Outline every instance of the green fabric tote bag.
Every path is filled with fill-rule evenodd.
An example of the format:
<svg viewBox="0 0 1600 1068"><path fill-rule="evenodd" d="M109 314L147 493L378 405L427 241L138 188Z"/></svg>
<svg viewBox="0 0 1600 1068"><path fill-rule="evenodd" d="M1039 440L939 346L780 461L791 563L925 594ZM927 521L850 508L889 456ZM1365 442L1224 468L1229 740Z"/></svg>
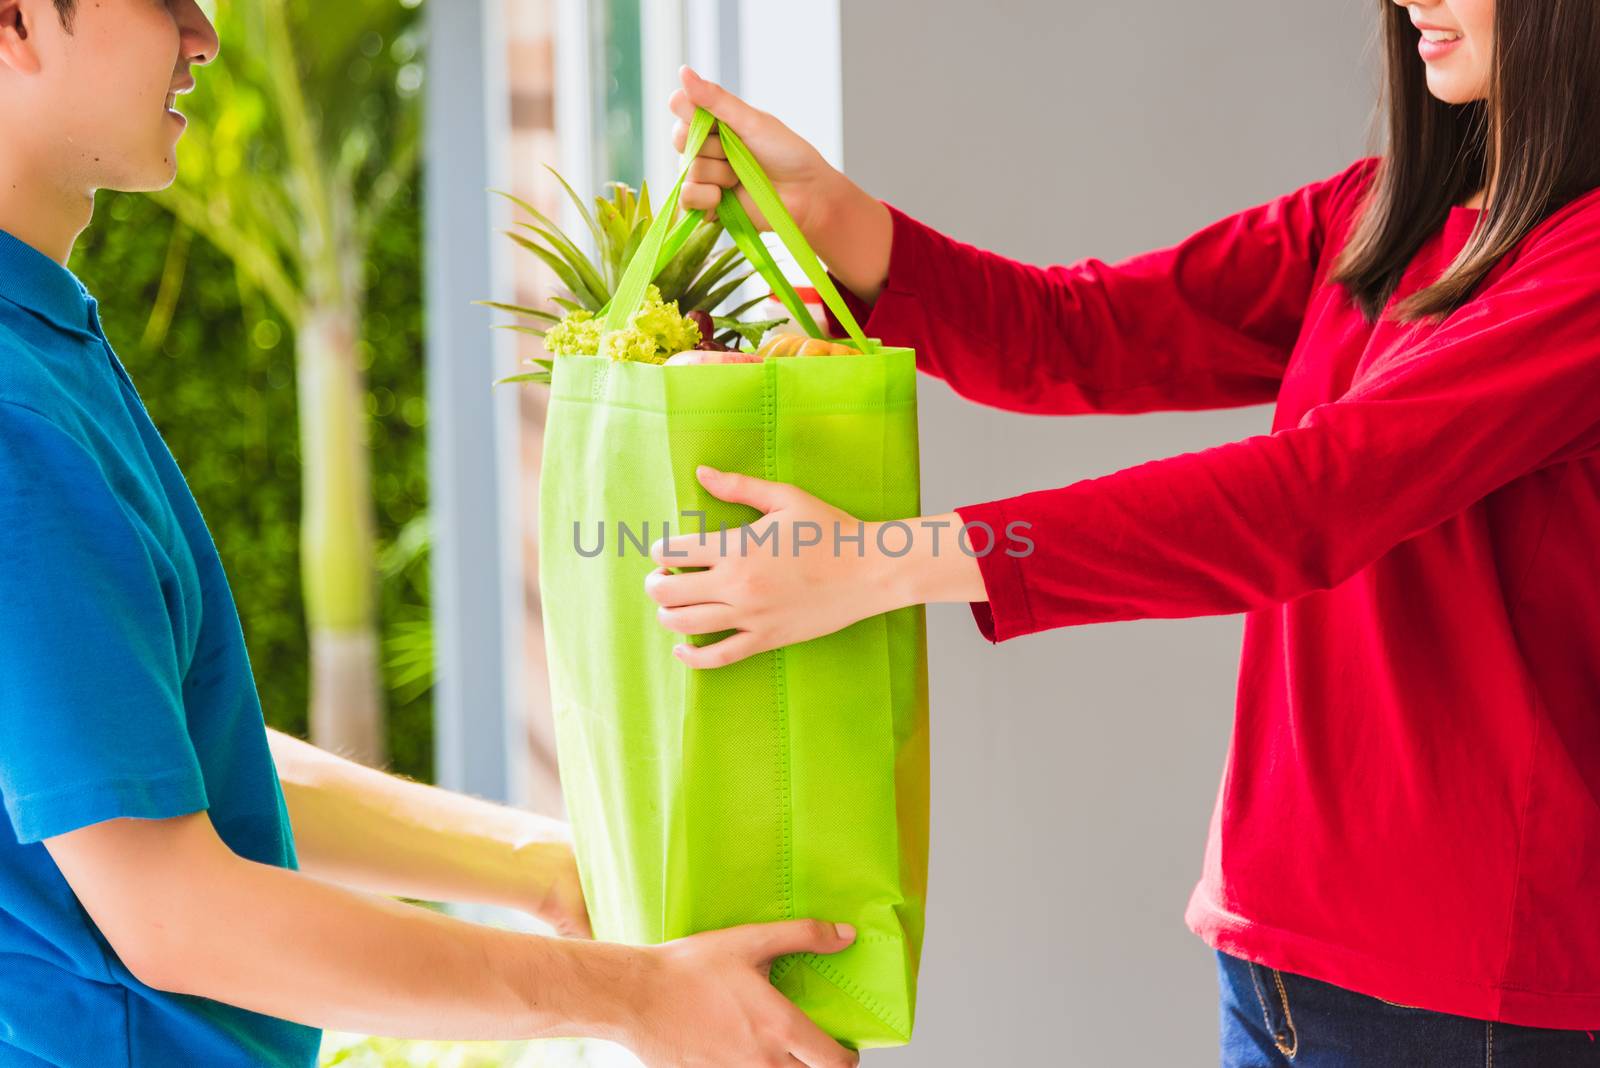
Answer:
<svg viewBox="0 0 1600 1068"><path fill-rule="evenodd" d="M711 498L694 476L698 463L794 484L868 522L920 515L915 353L867 340L746 147L726 128L722 141L741 181L851 336L862 355L773 358L753 364L666 366L571 355L555 358L541 468L539 574L560 770L585 892L597 938L644 945L738 924L808 917L855 925L856 941L838 955L793 955L775 961L770 980L830 1035L856 1049L904 1044L911 1038L926 889L929 799L928 697L924 608L918 605L864 620L834 634L710 670L689 669L670 653L679 637L661 626L644 588L650 544L664 534L701 531L733 530L759 516L755 509ZM654 273L699 215L671 230L682 174L618 286L607 324L625 325ZM718 211L732 236L809 333L822 336L730 191ZM692 124L685 167L714 123L703 111Z"/></svg>

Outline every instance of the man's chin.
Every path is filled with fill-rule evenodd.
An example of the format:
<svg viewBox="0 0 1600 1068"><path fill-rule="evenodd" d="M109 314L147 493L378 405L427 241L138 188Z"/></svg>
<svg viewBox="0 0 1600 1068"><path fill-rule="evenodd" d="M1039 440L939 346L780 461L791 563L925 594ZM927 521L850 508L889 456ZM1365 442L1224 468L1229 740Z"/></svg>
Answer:
<svg viewBox="0 0 1600 1068"><path fill-rule="evenodd" d="M178 170L174 155L169 152L168 157L149 167L124 173L104 182L100 188L114 191L132 193L148 193L163 190L171 186L176 179Z"/></svg>

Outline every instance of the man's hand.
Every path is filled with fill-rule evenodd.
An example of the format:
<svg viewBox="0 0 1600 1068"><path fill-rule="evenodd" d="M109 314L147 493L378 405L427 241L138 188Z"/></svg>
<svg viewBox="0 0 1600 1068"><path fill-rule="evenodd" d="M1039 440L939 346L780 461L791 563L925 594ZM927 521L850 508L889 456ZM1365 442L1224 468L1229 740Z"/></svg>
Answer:
<svg viewBox="0 0 1600 1068"><path fill-rule="evenodd" d="M546 922L559 934L571 937L591 937L590 925L569 829L563 823L559 828L549 830L550 838L532 842L518 851L523 860L526 876L521 882L528 888L529 899L524 910Z"/></svg>
<svg viewBox="0 0 1600 1068"><path fill-rule="evenodd" d="M855 936L851 927L812 920L797 920L704 933L647 950L652 958L637 1006L637 1031L623 1040L650 1068L791 1068L798 1064L816 1068L845 1068L858 1064L858 1056L832 1040L769 984L768 975L774 958L796 952L833 953L846 948Z"/></svg>
<svg viewBox="0 0 1600 1068"><path fill-rule="evenodd" d="M652 1068L747 1068L771 1065L843 1068L856 1060L825 1036L765 980L772 958L792 952L836 953L852 940L829 924L799 921L710 933L651 948L540 937L482 926L241 858L228 849L204 812L166 820L115 819L51 838L44 843L69 886L124 965L141 981L155 989L206 998L312 1026L398 1037L459 1040L589 1036L616 1040L638 1052Z"/></svg>

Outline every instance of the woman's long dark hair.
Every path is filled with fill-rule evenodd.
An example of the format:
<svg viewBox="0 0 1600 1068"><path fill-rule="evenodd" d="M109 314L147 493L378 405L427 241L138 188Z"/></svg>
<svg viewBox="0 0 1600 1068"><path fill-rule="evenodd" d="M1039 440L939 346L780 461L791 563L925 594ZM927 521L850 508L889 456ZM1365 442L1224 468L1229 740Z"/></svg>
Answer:
<svg viewBox="0 0 1600 1068"><path fill-rule="evenodd" d="M1444 316L1461 306L1494 264L1542 220L1572 198L1600 185L1600 0L1497 0L1490 82L1486 100L1459 105L1445 103L1429 93L1416 30L1405 8L1389 0L1380 0L1386 75L1387 144L1361 215L1332 269L1331 280L1343 284L1369 321L1376 321L1392 297L1408 262L1454 206L1487 186L1482 216L1467 243L1438 280L1396 303L1391 315L1402 322Z"/></svg>

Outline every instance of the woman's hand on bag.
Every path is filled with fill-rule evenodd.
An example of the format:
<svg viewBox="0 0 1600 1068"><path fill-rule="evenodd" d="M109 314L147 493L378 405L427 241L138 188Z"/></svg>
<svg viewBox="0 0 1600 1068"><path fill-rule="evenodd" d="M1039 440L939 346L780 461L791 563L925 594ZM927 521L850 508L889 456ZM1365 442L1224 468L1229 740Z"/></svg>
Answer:
<svg viewBox="0 0 1600 1068"><path fill-rule="evenodd" d="M645 591L658 605L658 619L667 629L688 635L738 631L710 645L678 644L673 652L692 668L720 668L758 653L830 634L863 619L912 604L985 600L987 596L978 560L957 541L962 519L955 513L891 523L866 523L792 485L701 466L696 473L704 488L721 500L751 505L764 515L742 528L681 534L654 542L650 558L660 566L646 575ZM670 568L704 569L674 574Z"/></svg>
<svg viewBox="0 0 1600 1068"><path fill-rule="evenodd" d="M703 467L696 471L704 487L719 499L751 505L765 514L743 529L685 533L655 542L650 555L661 567L646 576L646 592L658 605L658 620L668 629L687 635L736 630L740 632L707 646L680 644L673 650L689 667L718 668L761 652L818 637L894 607L875 541L875 524L867 524L791 485ZM675 575L667 568L705 568Z"/></svg>
<svg viewBox="0 0 1600 1068"><path fill-rule="evenodd" d="M846 948L855 936L851 927L812 920L795 920L702 933L641 951L648 964L632 1002L623 1042L650 1068L793 1068L797 1064L818 1068L849 1068L859 1063L858 1055L837 1044L770 984L768 974L774 958L797 952L834 953Z"/></svg>
<svg viewBox="0 0 1600 1068"><path fill-rule="evenodd" d="M702 107L737 133L759 162L807 241L843 284L867 302L875 299L886 280L893 227L887 208L836 170L815 147L771 114L760 111L718 85L702 78L687 66L679 70L683 87L672 94L669 105L677 119L673 133L675 147L681 154L686 144L688 125L697 107ZM686 208L713 211L725 190L740 186L716 132L710 134L690 170L679 199ZM771 227L742 188L738 193L743 207L760 229Z"/></svg>
<svg viewBox="0 0 1600 1068"><path fill-rule="evenodd" d="M826 161L817 149L771 114L763 113L713 82L702 79L687 65L679 70L683 88L672 93L669 104L678 121L673 129L674 145L681 154L686 144L688 125L697 106L707 110L738 133L762 165L791 215L808 239L827 209L829 198L838 194L842 175ZM681 203L689 209L715 210L723 190L736 188L739 183L728 161L717 132L710 134L690 170L681 194ZM771 227L746 193L740 191L741 200L749 216L761 230Z"/></svg>

